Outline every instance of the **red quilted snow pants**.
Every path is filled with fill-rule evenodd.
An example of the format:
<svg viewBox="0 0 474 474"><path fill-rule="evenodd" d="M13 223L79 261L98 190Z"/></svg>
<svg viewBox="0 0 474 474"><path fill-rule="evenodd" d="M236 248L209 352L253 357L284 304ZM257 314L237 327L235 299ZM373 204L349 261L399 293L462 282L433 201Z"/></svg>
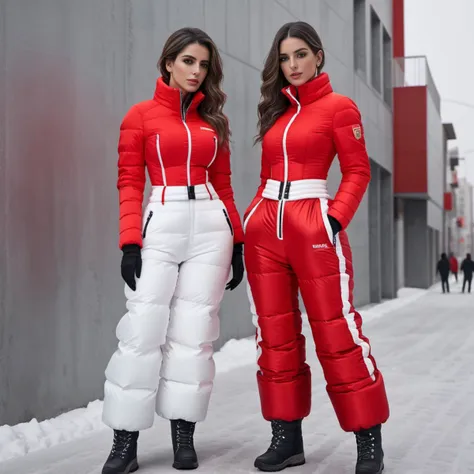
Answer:
<svg viewBox="0 0 474 474"><path fill-rule="evenodd" d="M386 421L389 416L389 408L382 376L371 353L369 341L361 332L362 318L353 306L353 272L351 251L346 233L342 231L333 237L327 214L329 202L326 198L281 201L263 198L247 215L244 223L245 235L245 261L250 289L249 296L257 327L258 372L257 377L263 417L267 420L278 419L289 421L306 417L311 411L311 378L310 369L305 360L305 339L301 332L302 324L298 303L298 288L300 289L307 312L317 352L327 384L326 388L342 429L346 431L357 431Z"/></svg>

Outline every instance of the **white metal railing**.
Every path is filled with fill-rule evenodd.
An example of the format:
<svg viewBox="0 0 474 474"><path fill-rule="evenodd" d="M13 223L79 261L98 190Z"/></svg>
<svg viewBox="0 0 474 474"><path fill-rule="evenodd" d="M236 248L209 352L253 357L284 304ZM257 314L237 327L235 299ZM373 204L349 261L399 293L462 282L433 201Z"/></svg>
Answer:
<svg viewBox="0 0 474 474"><path fill-rule="evenodd" d="M439 113L440 109L440 96L433 79L426 56L410 56L408 57L400 57L394 58L393 73L393 87L403 87L426 86L435 104Z"/></svg>

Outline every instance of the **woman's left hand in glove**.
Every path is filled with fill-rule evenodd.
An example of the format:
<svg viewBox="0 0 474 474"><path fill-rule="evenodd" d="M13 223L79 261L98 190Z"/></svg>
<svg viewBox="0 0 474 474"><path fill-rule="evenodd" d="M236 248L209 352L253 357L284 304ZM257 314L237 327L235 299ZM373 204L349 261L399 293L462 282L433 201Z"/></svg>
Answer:
<svg viewBox="0 0 474 474"><path fill-rule="evenodd" d="M240 284L243 279L244 274L243 249L243 244L235 244L234 246L231 264L232 268L233 278L228 282L226 286L226 290L233 290Z"/></svg>

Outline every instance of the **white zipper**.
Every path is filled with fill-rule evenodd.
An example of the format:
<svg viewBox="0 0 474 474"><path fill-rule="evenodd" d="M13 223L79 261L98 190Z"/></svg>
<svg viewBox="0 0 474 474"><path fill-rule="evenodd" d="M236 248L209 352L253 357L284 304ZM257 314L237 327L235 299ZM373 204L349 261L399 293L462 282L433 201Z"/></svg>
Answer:
<svg viewBox="0 0 474 474"><path fill-rule="evenodd" d="M218 142L216 137L214 135L214 141L215 145L214 150L214 154L212 159L208 165L206 169L206 183L209 181L208 176L208 170L215 160L217 155L218 149ZM201 129L203 128L202 126Z"/></svg>
<svg viewBox="0 0 474 474"><path fill-rule="evenodd" d="M217 137L215 136L213 137L215 146L214 150L214 154L212 159L208 166L208 168L212 165L216 158L218 150L218 144Z"/></svg>
<svg viewBox="0 0 474 474"><path fill-rule="evenodd" d="M185 119L186 117L186 113L187 112L183 111L182 105L182 103L180 107L181 111L181 115L183 124L187 132L188 140L188 146L187 167L187 178L188 186L191 186L191 172L190 168L191 162L191 150L192 152L191 134L189 128L186 123ZM182 96L180 93L180 99L182 102Z"/></svg>
<svg viewBox="0 0 474 474"><path fill-rule="evenodd" d="M283 150L284 158L284 174L283 193L286 189L288 178L288 171L289 163L287 147L287 137L289 129L300 112L301 106L297 99L291 94L290 87L285 91L287 91L288 95L296 102L297 106L297 110L290 120L285 128L282 141ZM280 199L281 201L278 208L277 223L277 235L278 239L283 240L283 224L284 202L283 203L284 195Z"/></svg>
<svg viewBox="0 0 474 474"><path fill-rule="evenodd" d="M163 185L166 186L167 186L166 175L162 157L161 153L160 144L160 138L158 134L156 136L156 146L158 158L161 166L162 172Z"/></svg>
<svg viewBox="0 0 474 474"><path fill-rule="evenodd" d="M283 240L283 224L284 208L285 200L281 199L278 206L277 219L276 223L277 227L277 236L279 240Z"/></svg>

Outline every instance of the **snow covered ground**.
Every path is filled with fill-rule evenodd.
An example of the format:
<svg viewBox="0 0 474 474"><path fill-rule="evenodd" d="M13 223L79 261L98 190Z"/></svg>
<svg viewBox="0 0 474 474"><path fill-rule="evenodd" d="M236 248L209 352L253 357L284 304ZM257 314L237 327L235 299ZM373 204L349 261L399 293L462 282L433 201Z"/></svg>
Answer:
<svg viewBox="0 0 474 474"><path fill-rule="evenodd" d="M385 379L391 408L391 417L383 430L387 474L474 474L474 295L460 294L460 285L452 283L452 294L442 295L438 285L428 291L407 289L401 290L399 298L363 310L365 333L371 340L374 354ZM253 459L267 448L270 437L269 424L261 418L255 380L255 349L253 338L229 341L216 356L218 371L208 419L197 426L195 443L200 461L200 472L219 473L226 471L234 473L254 472ZM43 474L99 474L111 446L111 431L100 422L102 401L94 401L88 406L40 423L35 420L12 427L0 426L0 473ZM304 422L306 465L290 470L296 473L341 474L354 473L355 444L353 435L340 430L326 393L322 373L309 337L308 342L308 360L313 369L313 411ZM139 456L140 470L143 474L177 472L171 468L172 454L168 422L157 418L154 428L141 433L139 441Z"/></svg>

